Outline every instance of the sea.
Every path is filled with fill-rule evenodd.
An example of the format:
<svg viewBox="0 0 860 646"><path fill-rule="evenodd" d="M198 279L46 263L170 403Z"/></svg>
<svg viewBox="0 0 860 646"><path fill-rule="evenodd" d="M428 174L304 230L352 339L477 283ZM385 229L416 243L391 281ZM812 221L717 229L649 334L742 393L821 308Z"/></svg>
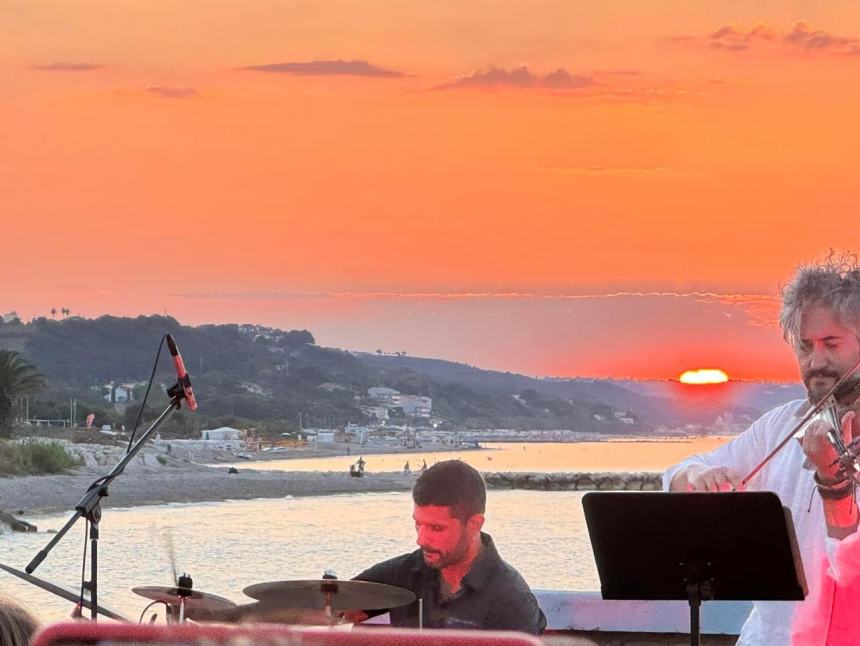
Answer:
<svg viewBox="0 0 860 646"><path fill-rule="evenodd" d="M98 547L99 603L136 622L149 602L132 591L137 586L173 586L175 572L191 575L195 589L225 597L239 603L251 602L242 589L261 582L318 578L331 569L341 578L350 578L372 564L415 549L411 498L409 492L392 492L261 499L192 504L168 504L127 508L104 508ZM516 567L534 589L595 590L600 589L582 510L582 492L489 491L485 528L493 537L502 557ZM706 437L682 440L589 442L557 444L489 444L484 450L366 455L366 468L371 471L400 471L408 460L412 469L456 456L483 471L659 471L687 456L711 450L730 438ZM79 590L85 550L89 549L82 520L61 540L34 574L71 591ZM72 512L32 515L24 518L40 528L36 534L5 533L1 538L3 563L20 570L53 538L48 531L61 529ZM73 605L0 570L0 594L18 599L46 622L68 618ZM344 469L360 455L360 450L351 456L238 463L237 467L302 471L328 471ZM112 487L125 485L120 478Z"/></svg>

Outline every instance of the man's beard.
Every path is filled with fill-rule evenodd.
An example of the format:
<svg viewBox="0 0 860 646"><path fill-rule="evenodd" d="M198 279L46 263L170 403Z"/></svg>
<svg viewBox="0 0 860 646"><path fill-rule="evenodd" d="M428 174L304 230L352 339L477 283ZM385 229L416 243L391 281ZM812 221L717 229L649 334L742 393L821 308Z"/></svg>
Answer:
<svg viewBox="0 0 860 646"><path fill-rule="evenodd" d="M464 536L462 541L457 544L450 552L446 553L436 550L422 549L422 554L426 566L436 570L440 570L458 562L468 553L468 538ZM440 556L437 561L427 561L426 554L432 554Z"/></svg>
<svg viewBox="0 0 860 646"><path fill-rule="evenodd" d="M802 379L807 392L809 401L814 404L820 401L833 384L822 387L812 387L811 382L817 378L828 378L833 379L835 383L841 376L838 372L826 369L819 369L810 371L802 375Z"/></svg>
<svg viewBox="0 0 860 646"><path fill-rule="evenodd" d="M802 379L807 391L808 399L813 405L820 402L837 381L842 377L838 372L826 369L820 369L803 374ZM860 375L855 375L845 380L833 394L838 401L852 393L860 384ZM814 388L810 385L813 379L822 377L833 379L833 383L823 387L816 387Z"/></svg>

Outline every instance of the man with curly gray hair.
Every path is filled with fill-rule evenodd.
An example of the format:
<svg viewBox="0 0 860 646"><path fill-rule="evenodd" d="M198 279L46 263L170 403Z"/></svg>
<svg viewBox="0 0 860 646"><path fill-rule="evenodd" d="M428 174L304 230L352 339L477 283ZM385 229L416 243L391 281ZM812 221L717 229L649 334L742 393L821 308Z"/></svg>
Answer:
<svg viewBox="0 0 860 646"><path fill-rule="evenodd" d="M742 434L710 453L694 456L668 469L664 475L664 488L674 491L731 491L763 460L798 422L800 418L860 362L860 267L854 254L837 255L831 252L824 261L799 267L791 281L783 288L780 321L784 337L793 349L808 397L789 402L766 413ZM816 607L815 633L795 631L795 643L836 644L833 626L839 622L834 605L826 609L827 616L821 616L818 600L835 586L832 574L839 551L853 542L858 523L854 478L840 470L835 449L827 438L828 427L822 423L811 424L801 440L789 442L749 483L748 489L774 491L792 514L809 591L806 602L756 602L741 632L739 644L792 644L792 627L796 615L805 615L812 606ZM860 391L860 374L852 374L836 392L843 440L851 442Z"/></svg>

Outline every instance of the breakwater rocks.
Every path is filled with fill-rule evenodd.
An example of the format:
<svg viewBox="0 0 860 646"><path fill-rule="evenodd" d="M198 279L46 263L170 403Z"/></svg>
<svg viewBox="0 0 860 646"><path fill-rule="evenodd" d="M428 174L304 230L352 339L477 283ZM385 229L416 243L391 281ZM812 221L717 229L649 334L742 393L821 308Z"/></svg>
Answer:
<svg viewBox="0 0 860 646"><path fill-rule="evenodd" d="M37 527L27 522L16 518L11 514L0 510L0 534L6 528L10 529L17 532L33 532L37 531Z"/></svg>
<svg viewBox="0 0 860 646"><path fill-rule="evenodd" d="M522 489L556 491L622 490L645 491L658 491L662 489L661 473L648 472L559 472L551 473L529 472L485 472L483 476L489 489Z"/></svg>

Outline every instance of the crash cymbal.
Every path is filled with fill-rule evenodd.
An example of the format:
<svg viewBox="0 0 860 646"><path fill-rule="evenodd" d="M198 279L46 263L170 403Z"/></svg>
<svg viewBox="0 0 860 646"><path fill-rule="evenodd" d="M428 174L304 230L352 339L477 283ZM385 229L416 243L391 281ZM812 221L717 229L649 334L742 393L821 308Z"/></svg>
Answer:
<svg viewBox="0 0 860 646"><path fill-rule="evenodd" d="M352 580L322 579L312 580L280 581L256 584L245 588L243 593L269 606L274 605L289 608L322 609L329 605L333 611L359 610L380 610L393 608L408 604L414 601L416 597L413 592L399 587L384 584ZM327 596L330 600L327 604Z"/></svg>
<svg viewBox="0 0 860 646"><path fill-rule="evenodd" d="M192 589L160 586L143 586L132 588L133 592L148 599L165 603L174 606L178 606L183 596L185 600L186 617L191 618L194 611L212 611L225 610L237 607L233 601L213 594Z"/></svg>

